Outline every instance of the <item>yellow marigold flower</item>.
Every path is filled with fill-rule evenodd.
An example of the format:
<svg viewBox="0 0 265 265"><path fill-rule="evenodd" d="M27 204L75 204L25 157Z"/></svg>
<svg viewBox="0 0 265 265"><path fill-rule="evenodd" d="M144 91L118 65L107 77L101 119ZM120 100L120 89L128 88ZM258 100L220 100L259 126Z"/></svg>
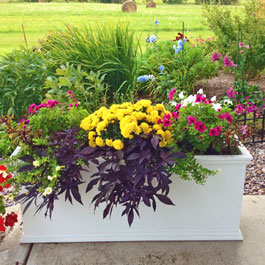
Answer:
<svg viewBox="0 0 265 265"><path fill-rule="evenodd" d="M153 106L149 106L146 110L147 113L149 114L154 110Z"/></svg>
<svg viewBox="0 0 265 265"><path fill-rule="evenodd" d="M123 149L124 145L122 141L120 140L116 140L114 141L113 142L113 146L116 150L120 150Z"/></svg>
<svg viewBox="0 0 265 265"><path fill-rule="evenodd" d="M132 113L137 119L138 120L142 120L146 118L146 114L142 112L134 112Z"/></svg>
<svg viewBox="0 0 265 265"><path fill-rule="evenodd" d="M106 139L106 145L112 147L113 145L113 141L110 139Z"/></svg>
<svg viewBox="0 0 265 265"><path fill-rule="evenodd" d="M92 122L92 126L94 129L97 125L99 121L99 120L100 119L96 118L95 119L94 118Z"/></svg>
<svg viewBox="0 0 265 265"><path fill-rule="evenodd" d="M126 102L122 104L121 103L121 108L127 108L131 106L133 104L130 102Z"/></svg>
<svg viewBox="0 0 265 265"><path fill-rule="evenodd" d="M165 131L165 136L167 139L171 139L171 132L168 130Z"/></svg>
<svg viewBox="0 0 265 265"><path fill-rule="evenodd" d="M93 141L89 141L89 146L94 147L96 147L97 146L95 142Z"/></svg>
<svg viewBox="0 0 265 265"><path fill-rule="evenodd" d="M168 144L166 142L162 141L159 143L159 144L160 147L164 147Z"/></svg>
<svg viewBox="0 0 265 265"><path fill-rule="evenodd" d="M163 138L165 134L163 130L159 130L155 133L161 135L162 137Z"/></svg>
<svg viewBox="0 0 265 265"><path fill-rule="evenodd" d="M147 109L147 107L151 106L152 102L149 100L140 100L139 103L140 104L144 107L146 107Z"/></svg>
<svg viewBox="0 0 265 265"><path fill-rule="evenodd" d="M157 110L152 110L154 111L151 111L150 115L154 116L158 116L159 115Z"/></svg>
<svg viewBox="0 0 265 265"><path fill-rule="evenodd" d="M151 132L152 130L147 123L143 122L140 124L140 127L145 135L146 134L147 134Z"/></svg>
<svg viewBox="0 0 265 265"><path fill-rule="evenodd" d="M96 140L96 146L97 144L100 148L101 147L105 146L105 142L104 141L101 137L97 137Z"/></svg>
<svg viewBox="0 0 265 265"><path fill-rule="evenodd" d="M156 124L153 126L153 127L154 130L159 131L157 130L162 130L162 127L160 125Z"/></svg>
<svg viewBox="0 0 265 265"><path fill-rule="evenodd" d="M156 110L163 112L165 112L165 108L163 104L156 104L155 107Z"/></svg>
<svg viewBox="0 0 265 265"><path fill-rule="evenodd" d="M96 132L94 131L90 131L88 134L88 138L90 141L94 141L95 139Z"/></svg>

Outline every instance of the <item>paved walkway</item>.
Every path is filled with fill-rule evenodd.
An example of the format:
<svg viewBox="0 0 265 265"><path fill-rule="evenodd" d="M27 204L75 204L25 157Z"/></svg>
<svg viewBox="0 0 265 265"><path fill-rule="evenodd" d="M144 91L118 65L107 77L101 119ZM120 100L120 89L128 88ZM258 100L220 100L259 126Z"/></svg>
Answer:
<svg viewBox="0 0 265 265"><path fill-rule="evenodd" d="M126 242L104 243L39 244L19 244L19 240L22 230L18 225L0 244L0 265L101 265L265 265L265 196L244 196L243 207L241 222L241 228L244 238L243 242L224 241L214 242Z"/></svg>

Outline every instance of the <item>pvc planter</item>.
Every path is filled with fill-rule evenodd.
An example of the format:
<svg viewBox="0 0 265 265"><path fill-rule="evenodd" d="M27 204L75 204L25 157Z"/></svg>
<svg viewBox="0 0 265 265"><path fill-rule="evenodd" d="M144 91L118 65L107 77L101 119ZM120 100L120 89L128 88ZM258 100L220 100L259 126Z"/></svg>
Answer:
<svg viewBox="0 0 265 265"><path fill-rule="evenodd" d="M157 211L143 205L140 209L140 219L136 215L132 227L128 226L127 217L121 217L122 208L114 208L111 219L103 219L103 207L99 207L94 213L94 207L90 204L95 192L85 193L86 183L80 186L80 190L84 207L76 202L72 205L64 200L64 196L55 202L55 208L52 219L45 217L43 212L35 214L35 208L32 204L23 216L24 232L21 239L21 243L62 242L85 242L108 241L142 241L197 240L242 240L243 238L239 227L241 212L246 165L253 159L245 147L239 147L240 155L210 156L196 156L197 162L210 169L218 169L222 171L214 176L209 177L204 185L199 185L192 181L185 181L175 175L171 176L173 182L170 186L169 196L176 206L170 206L157 202ZM84 180L88 180L88 174L93 174L95 168L91 167L91 172L83 174Z"/></svg>

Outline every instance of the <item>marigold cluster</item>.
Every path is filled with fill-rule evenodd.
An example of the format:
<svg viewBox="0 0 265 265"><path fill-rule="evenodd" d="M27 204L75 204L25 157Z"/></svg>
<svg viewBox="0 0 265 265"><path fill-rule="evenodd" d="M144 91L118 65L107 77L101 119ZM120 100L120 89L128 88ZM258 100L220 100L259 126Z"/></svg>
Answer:
<svg viewBox="0 0 265 265"><path fill-rule="evenodd" d="M117 150L123 149L125 139L132 139L137 135L141 135L143 136L148 134L159 135L161 136L161 140L158 146L163 147L169 144L171 140L171 131L162 124L158 124L158 120L163 119L164 115L171 112L166 111L163 105L161 104L152 105L151 100L141 100L134 104L128 102L121 104L113 104L110 108L102 107L98 110L90 115L82 121L80 127L88 132L89 145L93 147L102 147L107 146L115 148Z"/></svg>

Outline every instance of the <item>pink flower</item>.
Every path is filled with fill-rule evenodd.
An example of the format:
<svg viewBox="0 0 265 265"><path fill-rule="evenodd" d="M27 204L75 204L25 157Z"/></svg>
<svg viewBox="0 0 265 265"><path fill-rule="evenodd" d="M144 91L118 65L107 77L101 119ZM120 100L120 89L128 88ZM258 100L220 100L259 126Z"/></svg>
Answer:
<svg viewBox="0 0 265 265"><path fill-rule="evenodd" d="M171 120L166 118L163 119L163 124L165 127L169 127L171 124Z"/></svg>
<svg viewBox="0 0 265 265"><path fill-rule="evenodd" d="M172 100L176 92L176 89L175 88L173 89L169 92L169 96L168 96L170 101L171 100Z"/></svg>
<svg viewBox="0 0 265 265"><path fill-rule="evenodd" d="M179 113L175 112L171 112L172 116L174 119L178 119L179 117Z"/></svg>
<svg viewBox="0 0 265 265"><path fill-rule="evenodd" d="M245 48L248 49L249 49L250 46L249 45L245 45Z"/></svg>
<svg viewBox="0 0 265 265"><path fill-rule="evenodd" d="M231 124L233 122L233 118L229 113L225 113L225 119Z"/></svg>
<svg viewBox="0 0 265 265"><path fill-rule="evenodd" d="M159 118L157 122L159 124L163 123L162 122L161 118Z"/></svg>
<svg viewBox="0 0 265 265"><path fill-rule="evenodd" d="M222 131L221 126L217 126L216 129L218 133L218 135L220 135Z"/></svg>
<svg viewBox="0 0 265 265"><path fill-rule="evenodd" d="M241 127L242 134L245 135L247 132L247 126L245 125Z"/></svg>
<svg viewBox="0 0 265 265"><path fill-rule="evenodd" d="M204 122L198 121L197 120L194 124L194 128L199 132L203 133L206 129L206 126L202 123Z"/></svg>
<svg viewBox="0 0 265 265"><path fill-rule="evenodd" d="M214 129L210 129L209 134L209 136L217 136L218 133L216 128L212 128Z"/></svg>
<svg viewBox="0 0 265 265"><path fill-rule="evenodd" d="M177 111L181 108L181 104L177 104L175 108L176 112Z"/></svg>
<svg viewBox="0 0 265 265"><path fill-rule="evenodd" d="M80 106L79 105L76 101L75 106L76 107Z"/></svg>
<svg viewBox="0 0 265 265"><path fill-rule="evenodd" d="M231 59L231 56L229 57L226 55L223 60L224 66L225 67L229 67L227 68L234 67L236 68L238 66L235 64L234 63Z"/></svg>
<svg viewBox="0 0 265 265"><path fill-rule="evenodd" d="M214 62L218 60L222 57L222 54L218 53L220 54L217 54L217 51L213 51L215 52L212 54L212 62Z"/></svg>
<svg viewBox="0 0 265 265"><path fill-rule="evenodd" d="M74 96L72 91L70 90L68 90L67 93L69 94L70 98L73 98Z"/></svg>
<svg viewBox="0 0 265 265"><path fill-rule="evenodd" d="M228 92L226 92L229 98L234 99L235 99L237 94L239 93L237 92L235 92L231 87L226 91Z"/></svg>
<svg viewBox="0 0 265 265"><path fill-rule="evenodd" d="M73 107L73 106L70 102L69 107Z"/></svg>
<svg viewBox="0 0 265 265"><path fill-rule="evenodd" d="M216 128L210 129L209 134L209 136L219 136L221 133L221 126L217 126Z"/></svg>
<svg viewBox="0 0 265 265"><path fill-rule="evenodd" d="M241 48L245 45L241 42L239 44L240 49Z"/></svg>
<svg viewBox="0 0 265 265"><path fill-rule="evenodd" d="M199 139L202 140L202 136L199 136Z"/></svg>
<svg viewBox="0 0 265 265"><path fill-rule="evenodd" d="M194 124L196 122L196 118L192 116L188 116L187 119L188 121L188 125Z"/></svg>
<svg viewBox="0 0 265 265"><path fill-rule="evenodd" d="M195 102L197 103L201 103L202 102L204 97L202 96L204 95L198 94L197 93Z"/></svg>

